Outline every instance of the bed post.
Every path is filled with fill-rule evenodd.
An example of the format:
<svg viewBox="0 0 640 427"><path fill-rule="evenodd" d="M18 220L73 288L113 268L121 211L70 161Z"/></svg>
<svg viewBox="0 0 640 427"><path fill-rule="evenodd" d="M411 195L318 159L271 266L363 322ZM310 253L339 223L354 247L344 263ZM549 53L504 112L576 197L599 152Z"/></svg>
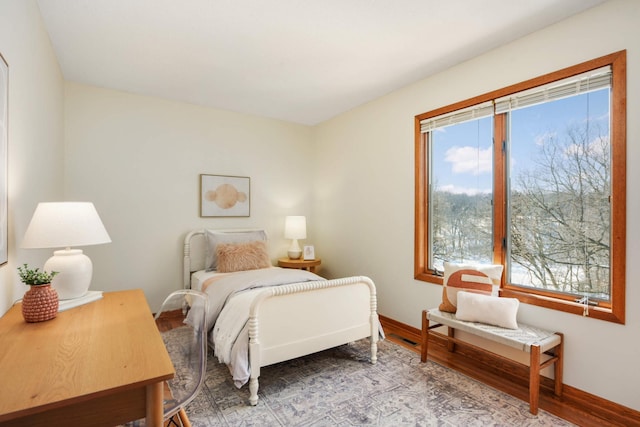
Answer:
<svg viewBox="0 0 640 427"><path fill-rule="evenodd" d="M190 288L190 272L191 274L190 267L190 240L185 239L183 250L184 254L183 259L183 288L186 289Z"/></svg>
<svg viewBox="0 0 640 427"><path fill-rule="evenodd" d="M378 315L377 312L377 299L375 287L372 282L369 285L371 294L370 299L370 306L371 314L370 318L371 330L370 342L371 348L371 363L376 365L377 361L377 343L379 335L379 328L380 328Z"/></svg>
<svg viewBox="0 0 640 427"><path fill-rule="evenodd" d="M204 235L205 231L202 229L189 232L185 237L183 243L183 289L191 289L191 273L197 269L192 265L192 261L191 241L193 237L200 235Z"/></svg>
<svg viewBox="0 0 640 427"><path fill-rule="evenodd" d="M250 394L249 401L252 406L257 405L258 399L259 380L258 379L260 375L260 343L258 333L259 330L258 325L259 323L257 313L257 308L254 311L254 307L258 307L254 302L251 310L251 314L248 322L249 342L249 359L250 373L249 388Z"/></svg>

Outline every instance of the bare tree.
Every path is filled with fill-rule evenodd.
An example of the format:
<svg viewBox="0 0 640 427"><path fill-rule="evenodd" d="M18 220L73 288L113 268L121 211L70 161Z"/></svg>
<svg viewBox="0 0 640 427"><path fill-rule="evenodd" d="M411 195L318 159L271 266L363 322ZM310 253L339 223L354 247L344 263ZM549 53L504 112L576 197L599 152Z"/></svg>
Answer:
<svg viewBox="0 0 640 427"><path fill-rule="evenodd" d="M610 145L608 136L603 136L597 128L597 137L588 140L589 130L584 127L572 126L560 137L550 136L546 138L530 168L515 177L510 197L510 252L512 261L526 271L528 283L519 283L565 292L600 296L609 294L610 216Z"/></svg>
<svg viewBox="0 0 640 427"><path fill-rule="evenodd" d="M491 262L492 258L491 254L492 248L491 195L485 194L472 195L464 194L455 194L439 190L436 188L432 197L432 213L433 253L434 259L442 262L446 261L465 262L476 261Z"/></svg>

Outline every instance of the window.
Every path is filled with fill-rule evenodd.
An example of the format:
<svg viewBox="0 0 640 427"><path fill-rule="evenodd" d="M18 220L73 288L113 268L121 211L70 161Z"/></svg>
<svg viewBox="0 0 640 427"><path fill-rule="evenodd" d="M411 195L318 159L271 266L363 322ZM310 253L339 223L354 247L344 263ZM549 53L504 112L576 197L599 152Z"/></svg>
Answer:
<svg viewBox="0 0 640 427"><path fill-rule="evenodd" d="M626 52L622 51L446 107L416 116L415 278L439 284L444 261L502 263L505 268L501 293L528 303L616 322L624 324L626 193Z"/></svg>

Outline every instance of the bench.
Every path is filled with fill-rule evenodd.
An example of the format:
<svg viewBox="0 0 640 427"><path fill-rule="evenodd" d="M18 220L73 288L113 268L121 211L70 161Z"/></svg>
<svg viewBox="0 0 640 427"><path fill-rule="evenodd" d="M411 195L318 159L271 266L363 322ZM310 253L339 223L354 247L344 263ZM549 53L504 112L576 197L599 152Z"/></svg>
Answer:
<svg viewBox="0 0 640 427"><path fill-rule="evenodd" d="M462 321L457 319L454 313L443 312L437 309L422 311L422 334L421 361L426 363L429 339L429 335L437 335L444 338L447 342L448 351L454 351L456 343L462 344L482 353L498 359L505 360L527 367L526 365L461 340L455 337L455 330L462 331L530 353L529 376L529 398L530 412L535 415L538 411L540 380L540 370L554 363L554 395L562 397L563 351L563 334L544 330L520 323L517 330L504 328L481 323ZM445 325L448 329L447 335L432 330ZM550 358L546 360L541 360L541 354L548 354Z"/></svg>

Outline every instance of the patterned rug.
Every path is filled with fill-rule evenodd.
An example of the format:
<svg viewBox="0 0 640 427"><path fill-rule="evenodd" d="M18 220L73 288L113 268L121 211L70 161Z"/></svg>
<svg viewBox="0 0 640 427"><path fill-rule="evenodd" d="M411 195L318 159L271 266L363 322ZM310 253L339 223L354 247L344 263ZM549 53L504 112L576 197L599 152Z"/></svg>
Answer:
<svg viewBox="0 0 640 427"><path fill-rule="evenodd" d="M528 403L494 389L459 373L430 361L425 364L420 363L419 355L388 341L379 342L378 361L375 366L369 363L369 340L364 340L261 369L258 406L253 407L248 404L248 384L238 390L233 384L228 369L209 354L205 385L196 399L186 409L193 426L470 426L571 426L574 425L542 410L535 416L529 413Z"/></svg>

